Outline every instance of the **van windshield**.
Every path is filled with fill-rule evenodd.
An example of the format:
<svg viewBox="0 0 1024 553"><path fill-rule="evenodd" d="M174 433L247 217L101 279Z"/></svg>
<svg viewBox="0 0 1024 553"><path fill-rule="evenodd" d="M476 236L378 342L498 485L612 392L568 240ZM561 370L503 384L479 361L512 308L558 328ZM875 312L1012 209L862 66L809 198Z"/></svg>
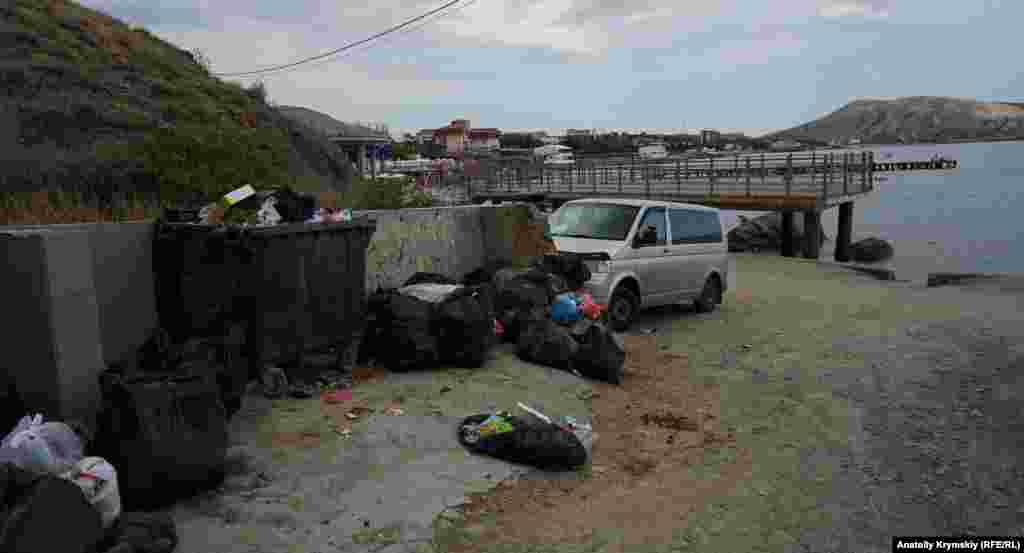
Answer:
<svg viewBox="0 0 1024 553"><path fill-rule="evenodd" d="M565 237L621 241L625 240L639 211L639 207L608 204L568 204L563 206L552 215L549 220L550 233L552 237Z"/></svg>

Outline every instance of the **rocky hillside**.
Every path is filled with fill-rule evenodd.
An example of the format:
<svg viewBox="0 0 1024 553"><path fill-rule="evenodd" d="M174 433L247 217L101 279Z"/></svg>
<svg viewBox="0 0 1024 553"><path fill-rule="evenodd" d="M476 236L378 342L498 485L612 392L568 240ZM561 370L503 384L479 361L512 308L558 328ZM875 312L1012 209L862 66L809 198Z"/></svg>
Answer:
<svg viewBox="0 0 1024 553"><path fill-rule="evenodd" d="M147 32L67 0L7 0L0 4L0 91L0 192L57 188L79 190L109 197L131 192L158 193L164 199L197 190L208 196L248 183L259 186L300 185L304 189L343 190L352 176L348 162L322 135L283 115L267 104L262 86L246 88L214 78L190 53Z"/></svg>
<svg viewBox="0 0 1024 553"><path fill-rule="evenodd" d="M764 138L803 140L823 142L844 141L859 137L864 143L943 142L955 140L983 140L1009 138L1024 138L1024 103L989 103L972 100L940 97L907 97L890 100L857 100L822 118L793 128L769 135Z"/></svg>

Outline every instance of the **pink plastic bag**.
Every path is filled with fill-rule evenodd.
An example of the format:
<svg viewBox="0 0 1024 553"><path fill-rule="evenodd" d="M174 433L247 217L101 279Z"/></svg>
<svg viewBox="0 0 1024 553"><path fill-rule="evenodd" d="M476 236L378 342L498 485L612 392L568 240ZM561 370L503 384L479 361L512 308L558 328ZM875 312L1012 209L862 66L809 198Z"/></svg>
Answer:
<svg viewBox="0 0 1024 553"><path fill-rule="evenodd" d="M504 332L504 327L500 320L495 319L494 324L494 330L495 336L499 337L503 336Z"/></svg>

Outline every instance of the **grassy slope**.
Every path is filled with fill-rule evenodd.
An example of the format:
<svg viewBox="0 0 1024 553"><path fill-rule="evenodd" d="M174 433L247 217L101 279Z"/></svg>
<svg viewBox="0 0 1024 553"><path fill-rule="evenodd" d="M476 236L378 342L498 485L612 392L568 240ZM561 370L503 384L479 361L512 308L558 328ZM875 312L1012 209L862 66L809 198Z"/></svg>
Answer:
<svg viewBox="0 0 1024 553"><path fill-rule="evenodd" d="M7 89L0 102L0 140L7 158L0 173L5 190L40 189L79 183L85 191L158 191L165 197L197 190L208 196L250 182L262 185L292 184L299 179L307 188L342 189L350 175L339 153L322 137L284 118L265 102L261 88L248 89L215 78L188 53L155 37L144 29L132 28L110 17L66 0L15 0L0 8L0 85Z"/></svg>

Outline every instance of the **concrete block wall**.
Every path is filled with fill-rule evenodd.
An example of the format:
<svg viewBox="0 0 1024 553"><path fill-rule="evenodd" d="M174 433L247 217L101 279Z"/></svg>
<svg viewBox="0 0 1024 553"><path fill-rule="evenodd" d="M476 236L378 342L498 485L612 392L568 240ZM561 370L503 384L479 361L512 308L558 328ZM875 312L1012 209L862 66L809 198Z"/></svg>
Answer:
<svg viewBox="0 0 1024 553"><path fill-rule="evenodd" d="M379 288L397 287L416 272L434 272L457 278L488 263L513 260L513 240L517 225L527 222L529 214L525 206L470 206L358 212L357 216L366 215L377 219L377 229L368 247L366 288L370 294Z"/></svg>
<svg viewBox="0 0 1024 553"><path fill-rule="evenodd" d="M37 230L4 232L0 237L0 256L6 261L2 268L4 285L0 290L0 302L6 307L0 330L5 339L4 353L0 358L0 368L11 378L25 404L49 417L88 417L97 405L99 398L97 377L104 368L99 320L99 307L91 258L90 233L82 230L72 231Z"/></svg>
<svg viewBox="0 0 1024 553"><path fill-rule="evenodd" d="M52 416L89 418L99 403L98 375L110 364L122 360L144 343L157 324L152 268L152 223L138 223L0 227L0 283L0 303L6 307L0 330L5 339L5 353L0 358L0 371L12 379L26 404Z"/></svg>

